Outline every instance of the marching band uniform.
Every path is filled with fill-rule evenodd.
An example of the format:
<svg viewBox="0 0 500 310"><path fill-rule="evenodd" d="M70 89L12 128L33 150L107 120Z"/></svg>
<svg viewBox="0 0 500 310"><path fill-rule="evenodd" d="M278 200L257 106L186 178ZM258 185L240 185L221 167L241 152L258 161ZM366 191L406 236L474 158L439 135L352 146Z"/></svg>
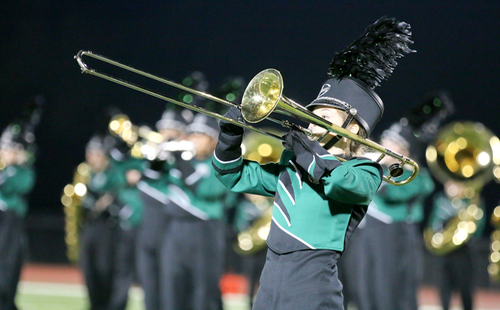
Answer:
<svg viewBox="0 0 500 310"><path fill-rule="evenodd" d="M214 159L214 165L219 179L233 191L250 193L268 196L275 193L275 204L268 242L269 249L266 264L263 271L254 309L297 309L316 308L325 303L330 306L341 304L341 285L337 278L336 262L340 257L346 243L366 210L369 200L380 184L381 176L377 166L367 159L354 159L341 164L333 156L327 157L326 151L322 155L338 172L322 178L325 188L320 184L314 184L308 177L307 170L300 168L293 152L285 150L279 163L260 166L256 163L244 160L239 156L227 158L228 149L219 143ZM342 176L346 174L353 183L346 184ZM341 193L351 193L350 197L341 198ZM304 287L300 294L293 287ZM317 279L319 283L314 283L311 278ZM315 206L313 210L304 206ZM222 132L220 140L225 139ZM356 192L351 192L353 188L357 188ZM314 227L310 227L309 223L314 223Z"/></svg>
<svg viewBox="0 0 500 310"><path fill-rule="evenodd" d="M136 185L136 181L130 181L127 175L130 171L137 172L137 182L140 177L140 173L143 169L143 161L128 155L128 150L121 152L117 146L110 153L119 176L125 177L126 181L121 179L121 186L116 189L116 200L120 208L115 216L117 223L113 272L112 290L108 310L125 310L128 300L128 296L129 290L135 280L136 272L135 264L137 231L142 219L143 206L139 191Z"/></svg>
<svg viewBox="0 0 500 310"><path fill-rule="evenodd" d="M362 230L363 239L356 245L366 247L362 258L364 267L360 272L362 280L358 284L366 287L360 291L367 294L358 294L358 309L418 309L417 294L422 261L422 246L420 229L419 225L423 219L423 201L434 191L434 184L428 171L422 167L414 180L404 186L392 186L384 184L377 193L369 207L365 225ZM408 177L411 172L406 170L402 177Z"/></svg>
<svg viewBox="0 0 500 310"><path fill-rule="evenodd" d="M86 153L87 160L92 170L87 188L87 192L82 202L86 220L82 227L80 257L79 261L85 280L92 310L107 310L112 296L117 229L116 216L121 206L116 199L116 191L124 182L124 178L117 168L117 164L109 158L109 152L113 138L95 135L87 144Z"/></svg>
<svg viewBox="0 0 500 310"><path fill-rule="evenodd" d="M160 296L160 286L162 282L160 271L160 264L162 260L160 250L163 234L169 221L166 211L166 205L169 201L168 196L168 187L170 183L169 176L169 170L176 158L171 154L167 154L168 158L148 161L146 166L142 173L142 178L137 186L140 191L140 196L144 209L142 223L139 228L137 244L137 268L139 281L144 291L144 296L145 306L147 310L154 310L161 309ZM156 126L159 132L163 134L166 142L170 141L181 140L185 134L185 130L187 123L190 119L190 113L186 113L178 112L173 109L168 109L163 114L161 119L157 122Z"/></svg>
<svg viewBox="0 0 500 310"><path fill-rule="evenodd" d="M8 127L4 132L0 141L0 160L4 166L0 173L0 309L13 310L17 309L14 302L16 294L23 261L27 250L27 240L24 229L24 218L28 210L28 205L26 197L33 188L35 180L35 172L31 164L20 158L26 157L25 142L20 137L10 133L12 127Z"/></svg>
<svg viewBox="0 0 500 310"><path fill-rule="evenodd" d="M224 202L227 198L228 190L216 180L215 175L210 167L211 157L218 132L217 121L202 114L198 114L187 128L188 140L193 141L198 156L188 161L177 160L169 175L171 183L168 187L168 198L167 211L169 218L162 240L161 254L162 260L161 273L162 285L160 286L162 302L162 309L191 309L195 310L222 309L222 300L219 282L223 272L225 252L225 239ZM198 139L209 141L207 146L201 147Z"/></svg>

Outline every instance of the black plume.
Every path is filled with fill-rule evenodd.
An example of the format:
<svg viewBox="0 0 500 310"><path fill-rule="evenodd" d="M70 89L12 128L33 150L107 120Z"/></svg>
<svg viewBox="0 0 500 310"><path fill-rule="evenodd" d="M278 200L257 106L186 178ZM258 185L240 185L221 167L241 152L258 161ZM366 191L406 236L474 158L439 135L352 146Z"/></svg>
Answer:
<svg viewBox="0 0 500 310"><path fill-rule="evenodd" d="M414 42L411 39L411 28L409 24L405 22L398 22L393 18L382 17L374 23L366 28L365 33L343 51L336 54L331 62L328 74L334 78L341 79L344 77L353 77L362 81L372 88L379 86L381 81L388 78L393 71L397 64L396 59L404 56L405 53L416 52L407 47Z"/></svg>

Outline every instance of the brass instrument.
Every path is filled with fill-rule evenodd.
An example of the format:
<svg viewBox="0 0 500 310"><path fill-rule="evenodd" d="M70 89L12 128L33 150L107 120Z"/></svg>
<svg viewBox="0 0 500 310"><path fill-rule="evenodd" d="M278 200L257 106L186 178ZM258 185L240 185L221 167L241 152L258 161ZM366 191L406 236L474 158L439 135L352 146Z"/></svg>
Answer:
<svg viewBox="0 0 500 310"><path fill-rule="evenodd" d="M466 188L462 197L455 195L451 201L456 210L456 215L448 221L443 229L436 231L429 227L424 230L424 241L428 250L437 255L444 255L456 249L466 243L477 229L477 222L484 216L483 211L480 207L480 191L484 185L492 179L495 167L500 164L500 140L495 136L481 123L468 121L451 123L441 129L437 134L434 140L428 147L426 151L426 158L430 171L438 180L444 184L451 181L461 184ZM469 205L463 206L459 203L462 198L469 200Z"/></svg>
<svg viewBox="0 0 500 310"><path fill-rule="evenodd" d="M77 168L74 174L73 182L71 184L67 184L64 188L61 202L64 206L65 218L65 242L67 246L67 256L70 262L76 263L78 259L79 249L79 233L82 217L82 212L81 203L87 192L87 187L90 177L91 169L87 163L83 162Z"/></svg>
<svg viewBox="0 0 500 310"><path fill-rule="evenodd" d="M237 253L244 255L250 255L259 252L267 247L266 241L270 231L272 216L273 198L256 195L245 195L248 200L252 203L260 210L261 214L247 229L239 233L237 237L237 242L232 246ZM259 162L261 164L278 161L284 148L278 140L252 132L244 136L242 147L243 158Z"/></svg>
<svg viewBox="0 0 500 310"><path fill-rule="evenodd" d="M265 208L261 216L255 220L249 228L239 233L237 237L237 242L232 246L237 253L244 255L249 255L254 254L268 247L266 242L270 231L272 216L272 201L268 197L260 196L254 196L256 197L250 198L255 205L259 208Z"/></svg>
<svg viewBox="0 0 500 310"><path fill-rule="evenodd" d="M157 158L164 161L170 152L182 152L182 158L188 160L195 156L195 151L194 146L191 142L183 140L179 141L165 141L161 134L152 130L146 126L139 126L133 125L128 116L124 114L118 114L113 117L109 124L109 128L110 132L124 140L131 149L131 156L138 158L145 158L149 160L153 160Z"/></svg>
<svg viewBox="0 0 500 310"><path fill-rule="evenodd" d="M494 210L492 215L491 222L495 228L490 237L491 241L489 261L488 272L490 276L490 279L496 282L500 282L500 206L497 206Z"/></svg>
<svg viewBox="0 0 500 310"><path fill-rule="evenodd" d="M91 52L81 50L75 57L83 73L87 73L166 101L183 107L233 124L281 140L282 137L273 133L204 109L195 105L190 105L134 84L91 69L83 62L82 57L87 56L162 83L202 97L214 102L241 109L243 117L248 123L255 123L267 119L288 128L299 128L311 138L316 139L321 139L331 132L360 143L380 153L380 157L375 161L380 162L386 155L397 159L399 163L391 167L389 176L384 176L383 180L393 185L405 185L415 178L418 173L418 164L408 157L401 155L370 140L361 137L316 115L299 104L291 100L283 95L283 80L280 72L274 69L267 69L262 71L253 78L248 85L243 95L241 105L228 101L162 78L128 66ZM281 120L271 116L271 113L278 113L311 123L326 129L326 133L320 137L307 129L286 120ZM412 167L412 174L406 179L399 181L392 180L403 173L402 166L408 165ZM342 161L345 159L337 158Z"/></svg>

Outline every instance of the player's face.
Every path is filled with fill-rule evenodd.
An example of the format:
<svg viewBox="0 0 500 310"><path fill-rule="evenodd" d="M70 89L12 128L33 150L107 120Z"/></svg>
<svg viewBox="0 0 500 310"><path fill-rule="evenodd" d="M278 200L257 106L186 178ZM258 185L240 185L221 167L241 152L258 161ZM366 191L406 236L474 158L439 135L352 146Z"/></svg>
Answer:
<svg viewBox="0 0 500 310"><path fill-rule="evenodd" d="M342 126L342 125L344 121L344 114L339 110L334 108L326 107L324 108L318 108L313 111L313 113L338 126ZM308 128L314 132L316 134L321 135L325 133L326 129L322 127L312 124L310 124Z"/></svg>
<svg viewBox="0 0 500 310"><path fill-rule="evenodd" d="M205 134L199 133L193 133L193 134L188 135L187 140L193 143L195 150L196 154L196 158L201 159L208 157L206 156L211 156L215 148L216 142L211 136Z"/></svg>
<svg viewBox="0 0 500 310"><path fill-rule="evenodd" d="M109 161L108 158L103 152L95 150L89 150L87 151L86 152L86 160L89 165L94 172L99 172L104 171L104 170L107 166Z"/></svg>
<svg viewBox="0 0 500 310"><path fill-rule="evenodd" d="M160 130L160 134L162 135L164 140L167 141L180 139L182 135L182 132L178 130L168 128L170 129L162 129Z"/></svg>

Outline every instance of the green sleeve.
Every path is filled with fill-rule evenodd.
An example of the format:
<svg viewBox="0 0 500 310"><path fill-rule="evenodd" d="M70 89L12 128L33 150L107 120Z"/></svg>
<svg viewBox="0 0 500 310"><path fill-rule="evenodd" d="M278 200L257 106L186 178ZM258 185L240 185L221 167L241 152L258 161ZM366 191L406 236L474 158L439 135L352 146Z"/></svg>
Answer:
<svg viewBox="0 0 500 310"><path fill-rule="evenodd" d="M215 175L219 181L232 191L237 192L261 195L270 197L274 196L277 189L278 180L281 169L280 165L275 163L270 163L262 165L255 161L243 160L241 157L235 161L229 162L224 162L220 160L214 155L213 160Z"/></svg>
<svg viewBox="0 0 500 310"><path fill-rule="evenodd" d="M3 173L7 175L6 176L3 181L0 185L0 191L5 195L23 195L29 193L32 189L34 185L35 179L35 174L32 168L23 168L19 166L8 166Z"/></svg>
<svg viewBox="0 0 500 310"><path fill-rule="evenodd" d="M124 173L119 171L115 168L110 168L103 172L98 173L91 176L91 180L88 186L90 190L97 193L101 193L114 190L126 185L126 179ZM102 179L104 179L104 182L101 182Z"/></svg>
<svg viewBox="0 0 500 310"><path fill-rule="evenodd" d="M381 182L381 172L378 166L371 161L352 159L353 160L346 161L332 171L330 175L322 178L322 180L325 186L325 193L328 197L340 202L351 204L369 204L373 198Z"/></svg>
<svg viewBox="0 0 500 310"><path fill-rule="evenodd" d="M142 218L143 208L143 203L140 197L140 193L137 187L127 187L119 190L118 196L120 200L125 206L119 214L120 219L128 224L132 227L138 226Z"/></svg>

